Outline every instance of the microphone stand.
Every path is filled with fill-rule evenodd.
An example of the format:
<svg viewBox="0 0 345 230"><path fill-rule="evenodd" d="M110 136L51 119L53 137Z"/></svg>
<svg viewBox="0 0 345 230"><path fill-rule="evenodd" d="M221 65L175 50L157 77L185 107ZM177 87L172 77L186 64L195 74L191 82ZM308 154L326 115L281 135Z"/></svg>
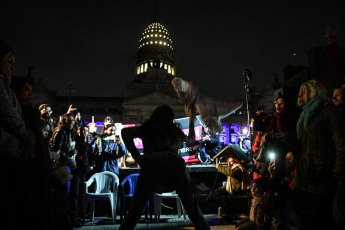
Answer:
<svg viewBox="0 0 345 230"><path fill-rule="evenodd" d="M250 117L249 100L249 94L251 93L251 89L249 85L249 83L252 77L252 73L246 68L243 68L243 74L245 82L245 87L246 105L247 118L247 122L249 129L248 134L249 132L249 139L251 142L252 143L253 139L252 141L253 131L251 126Z"/></svg>

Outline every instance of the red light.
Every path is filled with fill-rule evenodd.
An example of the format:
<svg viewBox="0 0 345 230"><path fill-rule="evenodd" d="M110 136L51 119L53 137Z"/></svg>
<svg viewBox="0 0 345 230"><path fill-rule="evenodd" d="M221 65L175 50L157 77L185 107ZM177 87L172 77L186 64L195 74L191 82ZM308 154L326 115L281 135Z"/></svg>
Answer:
<svg viewBox="0 0 345 230"><path fill-rule="evenodd" d="M293 53L293 56L296 56L296 53Z"/></svg>

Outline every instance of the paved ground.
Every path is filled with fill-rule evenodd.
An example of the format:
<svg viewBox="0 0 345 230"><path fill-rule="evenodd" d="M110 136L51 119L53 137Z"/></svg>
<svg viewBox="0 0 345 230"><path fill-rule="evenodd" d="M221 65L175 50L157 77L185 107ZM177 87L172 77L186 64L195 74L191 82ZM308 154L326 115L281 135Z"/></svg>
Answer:
<svg viewBox="0 0 345 230"><path fill-rule="evenodd" d="M160 220L156 223L147 223L143 218L137 225L135 229L138 230L150 229L159 230L164 230L168 229L173 230L183 229L186 230L190 230L194 229L193 225L189 219L185 220L182 218L178 218L177 215L163 215ZM221 230L225 229L230 230L235 230L235 222L224 218L220 218L214 214L207 214L205 216L212 230ZM110 223L106 220L98 220L91 222L87 220L83 227L76 229L85 230L118 230L120 222L118 218L115 224Z"/></svg>

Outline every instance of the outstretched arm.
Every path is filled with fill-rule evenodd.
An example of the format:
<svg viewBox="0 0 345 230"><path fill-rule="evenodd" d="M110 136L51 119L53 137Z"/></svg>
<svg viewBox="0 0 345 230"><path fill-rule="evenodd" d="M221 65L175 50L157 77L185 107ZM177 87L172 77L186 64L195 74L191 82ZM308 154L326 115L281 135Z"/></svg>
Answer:
<svg viewBox="0 0 345 230"><path fill-rule="evenodd" d="M187 146L189 146L195 144L195 134L194 125L194 121L196 117L196 110L193 106L193 108L189 108L187 111L189 116L189 131L188 136L185 141L187 142Z"/></svg>

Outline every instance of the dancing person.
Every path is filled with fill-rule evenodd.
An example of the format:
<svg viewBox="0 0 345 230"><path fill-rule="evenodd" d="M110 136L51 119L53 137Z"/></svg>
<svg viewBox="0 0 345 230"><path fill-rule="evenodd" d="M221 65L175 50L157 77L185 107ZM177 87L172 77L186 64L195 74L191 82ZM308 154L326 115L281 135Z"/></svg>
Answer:
<svg viewBox="0 0 345 230"><path fill-rule="evenodd" d="M186 167L185 161L179 156L178 151L184 141L191 143L195 143L195 136L193 123L189 128L189 133L188 138L174 122L174 113L171 107L163 105L156 108L149 120L145 122L139 127L126 128L122 129L122 137L127 148L141 168L140 173L129 212L120 226L120 230L127 230L134 229L140 218L146 206L147 202L154 192L160 193L169 192L176 190L190 219L195 226L195 230L210 229L210 228L200 209L195 196L189 173ZM134 138L141 138L144 147L142 156L134 144ZM195 117L195 111L191 110L191 117Z"/></svg>

